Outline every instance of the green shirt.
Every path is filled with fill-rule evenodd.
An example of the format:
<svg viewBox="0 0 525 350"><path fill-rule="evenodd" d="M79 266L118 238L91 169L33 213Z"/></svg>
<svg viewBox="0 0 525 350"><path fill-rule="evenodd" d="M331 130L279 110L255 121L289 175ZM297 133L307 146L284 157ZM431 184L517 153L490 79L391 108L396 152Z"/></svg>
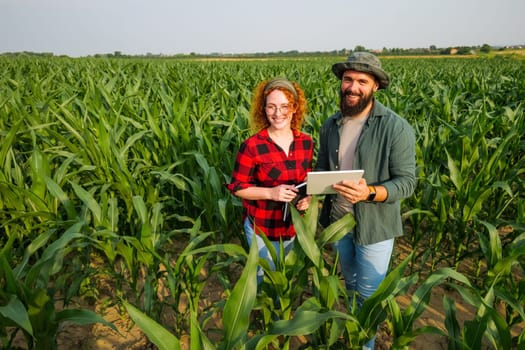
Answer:
<svg viewBox="0 0 525 350"><path fill-rule="evenodd" d="M364 126L358 141L353 164L353 169L364 169L364 177L369 185L383 185L386 189L389 197L383 202L358 202L354 207L355 212L356 226L354 231L356 243L363 245L375 243L403 235L400 205L400 200L412 195L416 185L415 138L414 131L407 121L374 99L374 105L369 117ZM339 129L341 125L342 114L338 112L326 120L321 127L317 163L314 171L340 170L338 157L339 143ZM320 219L320 224L326 227L330 224L330 211L334 195L326 195Z"/></svg>

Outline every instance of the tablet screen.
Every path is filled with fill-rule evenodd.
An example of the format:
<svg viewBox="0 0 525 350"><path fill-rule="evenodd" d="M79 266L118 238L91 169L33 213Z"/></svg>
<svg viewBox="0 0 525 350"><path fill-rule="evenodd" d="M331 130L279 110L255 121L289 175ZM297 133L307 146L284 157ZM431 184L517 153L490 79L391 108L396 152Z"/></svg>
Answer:
<svg viewBox="0 0 525 350"><path fill-rule="evenodd" d="M319 195L322 194L334 194L337 193L333 190L332 185L341 181L346 180L351 180L358 181L364 175L364 170L344 170L342 171L330 171L308 172L307 177L307 194Z"/></svg>

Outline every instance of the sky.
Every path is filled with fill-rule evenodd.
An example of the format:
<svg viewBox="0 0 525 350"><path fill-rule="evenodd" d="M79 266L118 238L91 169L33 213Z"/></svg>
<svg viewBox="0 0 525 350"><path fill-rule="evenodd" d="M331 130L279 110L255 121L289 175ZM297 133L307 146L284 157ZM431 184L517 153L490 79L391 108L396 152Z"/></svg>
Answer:
<svg viewBox="0 0 525 350"><path fill-rule="evenodd" d="M366 1L344 0L268 0L262 1L238 0L0 0L0 53L25 51L44 52L75 57L119 52L132 55L153 54L198 54L221 53L226 54L289 51L328 51L355 48L358 44L368 49L415 48L469 46L488 44L492 46L525 45L524 0L372 0Z"/></svg>

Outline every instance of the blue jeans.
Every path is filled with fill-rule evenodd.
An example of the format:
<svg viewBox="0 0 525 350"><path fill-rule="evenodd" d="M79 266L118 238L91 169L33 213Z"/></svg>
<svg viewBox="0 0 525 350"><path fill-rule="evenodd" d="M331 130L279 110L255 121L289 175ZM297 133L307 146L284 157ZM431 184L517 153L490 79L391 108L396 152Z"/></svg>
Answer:
<svg viewBox="0 0 525 350"><path fill-rule="evenodd" d="M270 253L268 248L262 238L254 232L254 228L248 217L244 222L244 230L247 240L249 246L251 247L254 238L254 236L256 240L259 253L259 257L264 259L268 261L271 269L275 271L275 264ZM293 247L294 238L282 241L284 252L284 257L288 254ZM257 282L259 285L262 281L264 276L264 271L261 266L258 266L257 271ZM271 241L271 243L276 252L277 257L281 256L280 255L280 241Z"/></svg>
<svg viewBox="0 0 525 350"><path fill-rule="evenodd" d="M338 253L341 270L344 278L346 288L350 293L357 292L358 294L357 305L362 305L359 299L363 300L371 296L376 290L386 275L389 265L394 243L394 239L392 239L368 245L359 245L354 242L353 233L349 233L340 240L334 243L334 247ZM375 336L362 348L365 349L374 349L375 343Z"/></svg>

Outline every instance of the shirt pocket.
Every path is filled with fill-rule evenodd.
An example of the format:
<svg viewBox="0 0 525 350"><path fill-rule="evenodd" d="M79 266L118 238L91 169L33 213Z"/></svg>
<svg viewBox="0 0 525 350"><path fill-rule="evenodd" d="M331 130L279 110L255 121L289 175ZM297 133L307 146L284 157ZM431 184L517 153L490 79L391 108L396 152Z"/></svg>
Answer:
<svg viewBox="0 0 525 350"><path fill-rule="evenodd" d="M275 162L263 162L258 165L256 173L256 178L259 183L266 185L276 185L282 177L283 170L282 169L282 164Z"/></svg>

